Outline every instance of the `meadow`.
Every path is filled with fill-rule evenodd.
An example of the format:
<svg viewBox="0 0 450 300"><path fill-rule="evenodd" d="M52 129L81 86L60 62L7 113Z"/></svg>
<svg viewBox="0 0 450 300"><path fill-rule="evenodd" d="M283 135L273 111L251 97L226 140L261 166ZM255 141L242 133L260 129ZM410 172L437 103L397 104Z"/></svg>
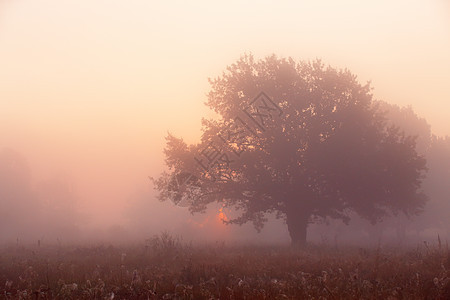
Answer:
<svg viewBox="0 0 450 300"><path fill-rule="evenodd" d="M438 242L434 244L424 243L408 249L381 247L337 247L315 244L299 249L283 246L235 246L218 243L203 245L185 243L180 239L165 233L149 239L140 244L124 246L100 245L71 246L38 244L30 245L5 245L0 247L0 298L5 299L450 299L450 253L447 244Z"/></svg>

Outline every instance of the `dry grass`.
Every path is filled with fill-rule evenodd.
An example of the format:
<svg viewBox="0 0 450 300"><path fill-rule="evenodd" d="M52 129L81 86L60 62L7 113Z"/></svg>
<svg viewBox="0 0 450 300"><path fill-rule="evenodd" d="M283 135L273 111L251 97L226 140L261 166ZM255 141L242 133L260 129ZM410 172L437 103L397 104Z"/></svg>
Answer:
<svg viewBox="0 0 450 300"><path fill-rule="evenodd" d="M402 250L396 249L340 248L310 246L301 250L279 247L227 247L223 245L200 247L185 245L169 235L164 234L147 241L144 245L129 247L98 246L94 247L36 247L5 247L0 250L0 298L11 299L450 299L450 254L448 249L440 246L420 245L415 249Z"/></svg>

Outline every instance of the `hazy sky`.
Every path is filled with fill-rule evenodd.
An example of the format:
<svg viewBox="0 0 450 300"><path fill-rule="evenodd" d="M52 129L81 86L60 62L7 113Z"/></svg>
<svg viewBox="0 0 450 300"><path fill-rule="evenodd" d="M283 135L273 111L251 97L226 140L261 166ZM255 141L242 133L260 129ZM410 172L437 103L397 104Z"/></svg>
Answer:
<svg viewBox="0 0 450 300"><path fill-rule="evenodd" d="M119 221L129 195L149 184L147 175L156 176L162 170L164 137L168 131L193 143L200 135L200 118L209 114L204 104L209 87L207 78L217 76L243 53L252 52L258 59L270 54L308 60L318 58L336 67L348 67L363 82L372 80L375 98L402 105L410 105L432 125L432 131L439 135L450 135L450 3L443 0L403 1L213 1L184 1L42 0L38 1L0 0L0 147L10 147L22 153L29 161L35 181L63 171L72 177L82 198L80 206L103 222Z"/></svg>

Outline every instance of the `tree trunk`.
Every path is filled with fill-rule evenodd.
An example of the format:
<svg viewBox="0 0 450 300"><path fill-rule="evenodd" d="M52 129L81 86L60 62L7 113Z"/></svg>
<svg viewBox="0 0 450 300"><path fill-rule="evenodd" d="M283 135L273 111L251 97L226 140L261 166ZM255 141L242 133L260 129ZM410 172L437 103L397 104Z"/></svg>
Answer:
<svg viewBox="0 0 450 300"><path fill-rule="evenodd" d="M310 214L300 210L294 209L296 210L289 210L286 214L286 221L291 239L292 246L297 247L301 247L306 245L307 229Z"/></svg>

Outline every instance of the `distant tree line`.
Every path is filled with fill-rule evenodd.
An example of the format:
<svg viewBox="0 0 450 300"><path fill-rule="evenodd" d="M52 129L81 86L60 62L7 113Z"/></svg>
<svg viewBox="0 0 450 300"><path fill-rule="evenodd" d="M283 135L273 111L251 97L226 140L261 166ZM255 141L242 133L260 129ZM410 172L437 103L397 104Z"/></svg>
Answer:
<svg viewBox="0 0 450 300"><path fill-rule="evenodd" d="M12 242L29 241L38 242L49 241L53 242L72 239L78 232L79 217L74 206L77 200L77 196L69 181L62 177L56 177L48 180L42 181L35 185L32 184L31 171L25 158L15 150L3 147L0 151L0 242Z"/></svg>

